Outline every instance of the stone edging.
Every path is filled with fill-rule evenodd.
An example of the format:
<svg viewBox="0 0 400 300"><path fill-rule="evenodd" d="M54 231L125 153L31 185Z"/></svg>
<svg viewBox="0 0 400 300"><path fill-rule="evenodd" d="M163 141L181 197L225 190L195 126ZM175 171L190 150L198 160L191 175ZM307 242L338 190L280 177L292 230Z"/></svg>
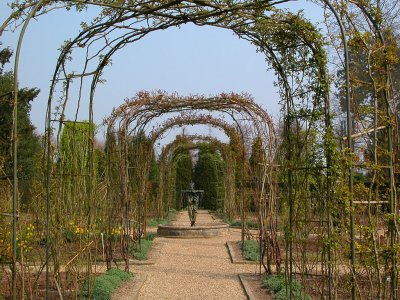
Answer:
<svg viewBox="0 0 400 300"><path fill-rule="evenodd" d="M227 235L229 231L229 225L222 223L217 223L213 224L209 224L193 226L193 227L173 225L159 225L157 231L157 235L162 237L185 238L191 238L206 237L204 238L219 236Z"/></svg>
<svg viewBox="0 0 400 300"><path fill-rule="evenodd" d="M253 280L253 276L245 274L238 274L239 280L243 289L248 300L255 300L257 299L254 295L247 281L249 280Z"/></svg>
<svg viewBox="0 0 400 300"><path fill-rule="evenodd" d="M238 252L234 249L233 244L235 242L227 241L226 244L232 264L257 264L260 262L254 261L250 261L243 258L241 253L236 253Z"/></svg>

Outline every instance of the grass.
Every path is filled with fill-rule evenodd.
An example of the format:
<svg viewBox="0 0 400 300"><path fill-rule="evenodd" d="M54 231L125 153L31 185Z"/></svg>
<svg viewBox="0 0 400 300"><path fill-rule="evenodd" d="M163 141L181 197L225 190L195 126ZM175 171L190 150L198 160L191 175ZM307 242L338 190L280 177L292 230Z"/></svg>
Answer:
<svg viewBox="0 0 400 300"><path fill-rule="evenodd" d="M246 260L255 261L259 261L260 256L259 245L258 241L252 240L246 240L241 244L241 248L243 252L243 254Z"/></svg>
<svg viewBox="0 0 400 300"><path fill-rule="evenodd" d="M161 224L162 225L169 223L171 220L175 218L176 214L177 213L175 209L170 209L168 214L167 217L162 219L156 218L149 219L147 222L147 226L150 227L156 227Z"/></svg>
<svg viewBox="0 0 400 300"><path fill-rule="evenodd" d="M113 293L121 284L130 279L134 275L115 268L112 268L105 273L95 278L93 288L89 296L88 284L86 281L82 288L80 295L83 299L104 300L110 300Z"/></svg>
<svg viewBox="0 0 400 300"><path fill-rule="evenodd" d="M150 250L152 246L154 238L156 237L156 233L148 233L145 238L140 239L140 243L138 242L130 248L130 252L133 257L138 260L147 260L148 258L148 253Z"/></svg>
<svg viewBox="0 0 400 300"><path fill-rule="evenodd" d="M273 295L273 300L286 300L290 299L289 294L288 296L289 290L289 283L285 279L284 275L268 275L262 279L262 285L270 291ZM292 299L297 300L311 300L311 297L306 294L302 291L301 284L297 280L293 279L291 285L292 295Z"/></svg>

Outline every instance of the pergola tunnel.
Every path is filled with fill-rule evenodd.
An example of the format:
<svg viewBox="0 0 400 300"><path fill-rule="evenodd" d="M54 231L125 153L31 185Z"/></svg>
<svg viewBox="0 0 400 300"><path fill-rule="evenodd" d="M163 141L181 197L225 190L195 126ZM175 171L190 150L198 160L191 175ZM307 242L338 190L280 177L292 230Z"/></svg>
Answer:
<svg viewBox="0 0 400 300"><path fill-rule="evenodd" d="M2 71L11 54L4 50L0 52L0 110L7 108L0 116L0 299L66 299L95 298L98 273L118 267L126 272L136 272L131 262L152 223L169 222L176 211L184 210L187 204L182 193L193 182L196 189L205 191L199 206L228 223L240 225L241 243L253 239L258 247L258 272L268 280L276 280L282 283L280 294L271 292L273 299L399 299L400 245L399 233L400 209L398 199L399 150L398 113L400 89L399 36L384 20L385 7L378 1L316 1L324 12L326 31L320 30L301 13L293 13L278 6L291 1L124 1L39 0L14 2L13 13L0 26L0 34L11 29L21 34L15 50L15 64L11 74ZM99 83L106 85L104 73L120 50L137 43L153 32L183 26L187 23L228 29L238 37L250 43L265 56L266 66L275 72L281 107L279 119L275 119L247 93L226 92L215 95L180 95L159 90L138 92L112 111L102 124L95 124L94 111ZM76 9L79 14L93 6L99 8L99 15L62 46L54 70L48 95L45 129L34 157L24 157L23 122L20 110L28 91L18 88L18 66L22 42L30 21L58 9ZM104 129L104 145L99 142L99 129ZM24 172L27 164L32 169L32 173ZM85 104L87 109L86 117L82 117Z"/></svg>

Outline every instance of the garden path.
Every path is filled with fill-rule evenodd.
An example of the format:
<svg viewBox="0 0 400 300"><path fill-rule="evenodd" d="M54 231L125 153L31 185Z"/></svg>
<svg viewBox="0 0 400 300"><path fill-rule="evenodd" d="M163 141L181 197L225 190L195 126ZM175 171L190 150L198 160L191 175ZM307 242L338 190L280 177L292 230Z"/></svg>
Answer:
<svg viewBox="0 0 400 300"><path fill-rule="evenodd" d="M138 299L221 299L247 299L238 278L239 273L257 273L258 265L244 265L232 264L225 243L229 241L240 240L240 231L231 229L229 234L224 236L208 238L169 238L157 237L156 241L160 249L154 265L146 266L133 266L131 271L138 274L145 274L147 278L139 292ZM213 222L211 215L205 212L198 213L196 224L209 223ZM190 224L187 212L181 212L177 214L176 223Z"/></svg>

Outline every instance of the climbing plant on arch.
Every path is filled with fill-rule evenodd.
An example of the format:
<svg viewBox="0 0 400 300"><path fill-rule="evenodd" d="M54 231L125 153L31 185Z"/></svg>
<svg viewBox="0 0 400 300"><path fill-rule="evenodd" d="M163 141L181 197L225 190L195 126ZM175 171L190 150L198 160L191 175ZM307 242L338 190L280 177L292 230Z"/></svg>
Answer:
<svg viewBox="0 0 400 300"><path fill-rule="evenodd" d="M358 297L398 298L398 203L394 176L393 137L396 141L397 122L393 119L390 73L389 44L382 35L379 8L372 3L355 2L355 6L369 22L378 49L380 65L383 75L377 82L374 73L371 80L380 84L374 86L375 98L384 100L385 106L374 105L377 113L382 106L386 117L376 121L371 132L377 132L379 126L384 126L388 153L383 160L376 159L372 165L389 170L386 190L390 205L380 228L370 218L363 241L367 252L372 250L375 260L371 265L367 259L360 263L355 260L356 247L353 198L357 195L352 188L352 168L354 164L351 148L340 161L331 119L329 97L329 86L323 37L313 25L301 16L277 9L274 5L287 1L249 1L227 2L169 1L158 2L92 0L53 1L43 0L38 2L22 1L13 7L15 11L0 27L0 33L14 24L22 23L21 38L31 18L65 7L83 12L90 5L102 7L99 16L90 22L82 24L82 31L63 46L54 71L48 102L45 156L47 160L43 183L44 206L42 232L45 237L46 253L43 265L46 269L48 288L51 275L56 283L61 282L60 267L66 265L75 277L75 287L81 283L83 277L92 274L91 246L99 243L99 236L93 228L94 224L107 233L110 243L117 229L121 233L122 257L127 260L126 246L131 232L129 222L115 229L116 219L127 220L127 216L117 214L132 209L140 213L140 202L123 210L112 210L114 204L128 205L129 187L126 183L129 177L129 172L125 163L129 154L128 137L137 136L158 113L169 106L168 101L147 101L148 94L131 106L126 105L114 111L108 122L120 122L107 132L107 181L96 177L93 152L94 130L89 128L87 173L66 174L63 169L54 167L60 145L52 143L52 134L59 135L65 126L65 111L71 100L71 91L90 84L88 124L93 127L93 109L97 84L102 82L102 73L120 49L138 41L154 31L188 23L215 26L231 30L240 37L254 44L266 57L267 62L277 74L284 117L283 132L278 161L272 161L276 153L275 142L263 144L267 147L265 165L272 175L268 179L277 178L281 181L281 210L275 212L283 225L285 253L284 270L289 282L296 273L305 281L310 273L318 277L317 293L319 297L336 298L340 289L338 283L343 276L349 275L354 299L356 287L362 283L368 273L367 296L358 290ZM67 224L61 208L67 198L72 204L80 198L61 192L58 186L66 176L79 178L70 189L86 195L87 221L77 214L69 217L85 230L79 235L80 247L70 256L64 255L65 241L60 237ZM272 123L263 124L254 120L262 120L262 112L256 113L257 108L237 100L231 102L231 110L246 111L256 130L271 136ZM13 244L13 290L16 295L17 269L17 169L14 173ZM193 99L199 109L224 109L224 99L212 102ZM74 71L68 61L81 49L85 50L80 71ZM142 158L149 150L150 142L145 141L135 150ZM389 231L383 238L387 245L379 245L376 238L379 229ZM142 176L148 173L149 166L146 159L136 172ZM145 183L134 187L143 200L146 196ZM336 7L345 15L352 1L346 1ZM376 292L374 286L384 286L386 276L390 277L390 287ZM381 197L371 184L368 195L370 209L373 194ZM17 90L19 49L16 53L15 86ZM354 41L365 41L364 36L354 31ZM55 106L56 90L62 91L61 100ZM344 177L339 174L340 166L347 166ZM84 98L83 92L78 92L78 103ZM60 294L68 288L61 283ZM130 130L127 126L132 122L137 122ZM343 188L346 181L350 182L349 188ZM350 246L339 249L337 244ZM351 146L351 131L347 138ZM14 93L17 106L18 93ZM346 259L351 251L351 261ZM313 246L319 251L310 251ZM384 160L390 162L383 167Z"/></svg>
<svg viewBox="0 0 400 300"><path fill-rule="evenodd" d="M106 121L108 125L108 131L112 136L116 131L119 138L116 144L118 150L113 150L122 154L121 161L134 155L136 164L145 165L144 156L148 158L149 148L144 147L144 154L141 158L136 154L130 153L127 145L130 136L142 131L155 118L159 118L168 113L179 113L151 132L149 140L143 140L148 145L148 141L154 142L164 131L176 125L191 124L208 124L221 127L232 141L232 147L236 147L230 154L224 156L231 162L238 162L228 164L229 169L235 166L240 169L245 159L244 136L238 120L248 120L257 136L263 137L266 145L265 160L272 163L274 159L275 149L274 130L272 122L268 114L252 101L247 95L223 94L214 97L194 96L183 97L176 94L169 95L164 92L159 91L154 93L140 92L131 100L126 102L118 108L114 110L112 115ZM167 172L165 168L165 162L161 154L160 165L160 176L158 192L158 214L164 213L162 207L170 208L171 203L171 196L164 197L164 177ZM196 111L215 111L227 115L235 125L229 125L223 120L208 115L192 115ZM143 172L142 176L133 180L127 175L119 177L119 185L127 187L127 181L142 182L143 186L140 190L145 191L147 172ZM129 174L128 168L137 170L141 167L124 162L114 166L123 174ZM238 180L231 179L228 187L229 199L233 196L231 184ZM124 188L124 200L129 201L129 188ZM232 207L232 201L224 201L230 208L228 214L233 215ZM240 181L246 180L242 169ZM125 204L124 209L136 206ZM269 172L270 168L266 167L263 172ZM170 205L163 206L164 201ZM226 174L234 175L235 171ZM144 191L140 197L144 198ZM114 128L115 124L119 127Z"/></svg>

